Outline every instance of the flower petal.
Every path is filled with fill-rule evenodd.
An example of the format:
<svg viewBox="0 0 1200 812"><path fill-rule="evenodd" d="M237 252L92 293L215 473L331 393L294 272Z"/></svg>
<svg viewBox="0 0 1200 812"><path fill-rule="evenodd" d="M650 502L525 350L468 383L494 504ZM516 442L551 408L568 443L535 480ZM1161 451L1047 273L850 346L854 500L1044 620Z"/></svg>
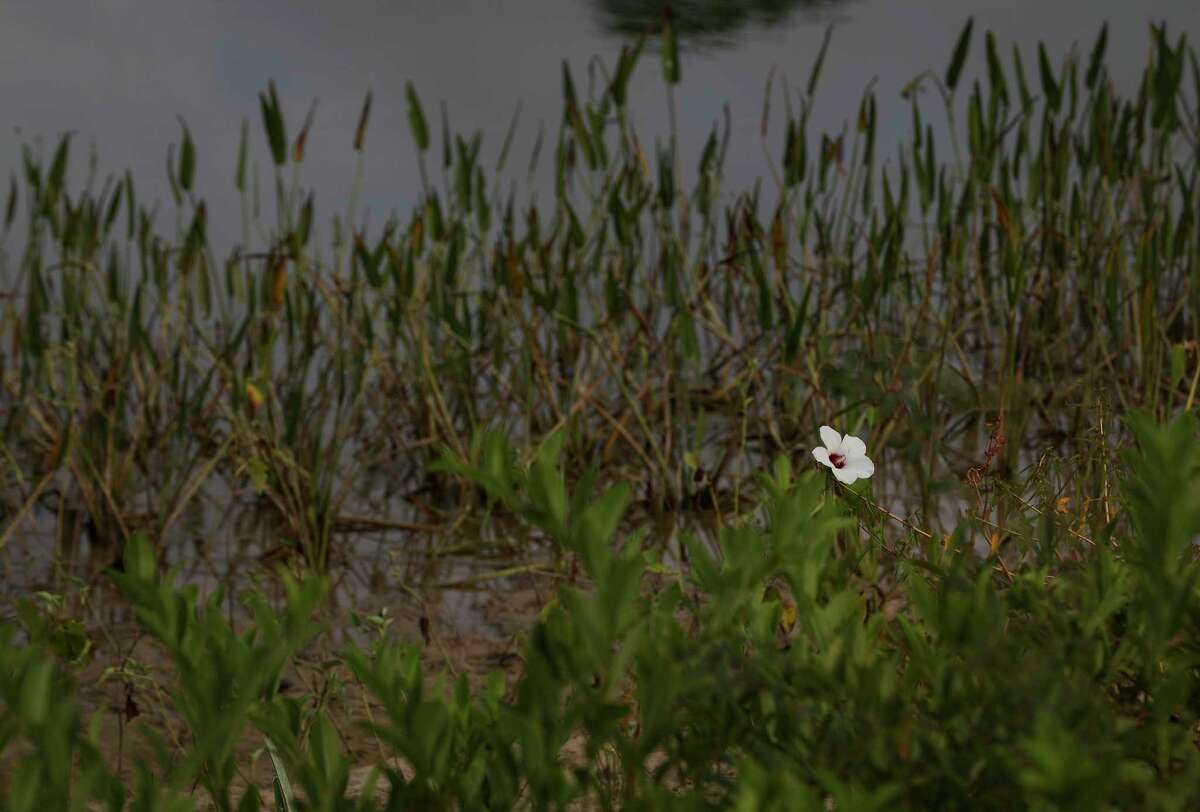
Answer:
<svg viewBox="0 0 1200 812"><path fill-rule="evenodd" d="M842 441L842 436L835 430L828 426L821 426L819 432L823 443L830 453L835 453L839 452Z"/></svg>
<svg viewBox="0 0 1200 812"><path fill-rule="evenodd" d="M866 447L864 441L857 437L852 435L846 435L842 441L841 451L849 460L858 457L865 457L866 451Z"/></svg>
<svg viewBox="0 0 1200 812"><path fill-rule="evenodd" d="M868 478L874 474L874 463L867 457L861 456L859 457L849 457L846 463L842 470L851 473L855 479L862 478Z"/></svg>
<svg viewBox="0 0 1200 812"><path fill-rule="evenodd" d="M816 447L812 449L812 456L819 462L832 468L832 464L829 458L829 451L823 447Z"/></svg>
<svg viewBox="0 0 1200 812"><path fill-rule="evenodd" d="M841 468L833 468L833 474L836 479L844 484L849 485L856 481L860 477L856 469L852 468L847 465Z"/></svg>

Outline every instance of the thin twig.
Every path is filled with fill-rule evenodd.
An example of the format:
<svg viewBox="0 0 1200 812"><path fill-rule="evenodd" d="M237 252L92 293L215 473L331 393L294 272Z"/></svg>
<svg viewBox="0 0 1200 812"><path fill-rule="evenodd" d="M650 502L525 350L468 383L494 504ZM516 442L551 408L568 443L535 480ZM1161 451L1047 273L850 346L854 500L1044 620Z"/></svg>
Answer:
<svg viewBox="0 0 1200 812"><path fill-rule="evenodd" d="M928 539L933 539L933 534L927 531L917 527L906 520L883 507L875 503L866 497L856 492L843 483L839 482L837 484L847 492L853 495L872 508L901 524L911 531Z"/></svg>

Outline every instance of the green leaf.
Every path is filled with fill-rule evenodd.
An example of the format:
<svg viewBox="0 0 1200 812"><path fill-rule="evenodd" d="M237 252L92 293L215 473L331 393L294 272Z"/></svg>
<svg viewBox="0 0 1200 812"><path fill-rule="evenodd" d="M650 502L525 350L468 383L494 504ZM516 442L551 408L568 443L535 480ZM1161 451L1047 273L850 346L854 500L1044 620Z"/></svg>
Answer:
<svg viewBox="0 0 1200 812"><path fill-rule="evenodd" d="M957 85L969 49L973 28L973 17L970 17L960 35L945 74L945 85L953 92Z"/></svg>
<svg viewBox="0 0 1200 812"><path fill-rule="evenodd" d="M1018 89L1021 100L1021 107L1027 109L1031 105L1032 99L1019 50L1014 42L1013 51L1013 59Z"/></svg>
<svg viewBox="0 0 1200 812"><path fill-rule="evenodd" d="M640 38L632 49L627 44L623 45L618 59L618 63L608 89L609 94L619 109L625 107L628 83L644 45L644 38Z"/></svg>
<svg viewBox="0 0 1200 812"><path fill-rule="evenodd" d="M67 134L61 139L53 157L51 167L47 177L46 186L46 197L52 203L56 201L64 183L69 154L69 148L71 136Z"/></svg>
<svg viewBox="0 0 1200 812"><path fill-rule="evenodd" d="M266 747L274 773L274 787L278 808L284 812L294 812L297 808L293 790L284 765L277 748L269 737L264 737Z"/></svg>
<svg viewBox="0 0 1200 812"><path fill-rule="evenodd" d="M585 509L582 520L584 534L590 544L605 545L610 543L619 525L621 519L632 495L632 491L628 483L619 483L606 491L592 504Z"/></svg>
<svg viewBox="0 0 1200 812"><path fill-rule="evenodd" d="M806 88L806 94L811 99L815 92L827 51L832 35L833 27L830 25L826 27L821 45L816 59L811 70L809 79Z"/></svg>
<svg viewBox="0 0 1200 812"><path fill-rule="evenodd" d="M362 152L366 130L369 120L372 102L372 93L368 91L364 100L357 126L353 145L353 149L357 152Z"/></svg>
<svg viewBox="0 0 1200 812"><path fill-rule="evenodd" d="M406 85L406 93L408 104L408 114L410 130L419 151L424 152L429 148L429 135L424 113L417 94L412 82L408 81Z"/></svg>
<svg viewBox="0 0 1200 812"><path fill-rule="evenodd" d="M182 188L186 191L191 191L193 183L195 170L195 149L186 124L180 118L180 123L183 130L183 139L181 148L179 168L179 181Z"/></svg>
<svg viewBox="0 0 1200 812"><path fill-rule="evenodd" d="M29 724L36 726L44 724L50 714L53 671L53 662L48 659L39 659L30 664L21 681L19 704L21 714L28 720Z"/></svg>
<svg viewBox="0 0 1200 812"><path fill-rule="evenodd" d="M155 554L143 533L135 533L126 543L121 559L126 573L133 578L145 582L154 581L157 568Z"/></svg>
<svg viewBox="0 0 1200 812"><path fill-rule="evenodd" d="M238 804L237 812L257 812L261 809L262 803L261 797L257 787L249 786L243 794Z"/></svg>
<svg viewBox="0 0 1200 812"><path fill-rule="evenodd" d="M563 84L565 103L565 116L575 137L575 141L583 151L586 163L590 169L595 169L597 165L597 157L595 149L582 117L578 104L575 90L568 63L564 58L562 65Z"/></svg>
<svg viewBox="0 0 1200 812"><path fill-rule="evenodd" d="M558 459L565 436L564 430L559 430L547 437L538 449L534 463L531 467L529 481L532 504L536 515L542 517L547 523L546 529L563 542L567 542L566 533L568 525L569 503L565 481L558 467Z"/></svg>
<svg viewBox="0 0 1200 812"><path fill-rule="evenodd" d="M1088 68L1085 77L1085 82L1088 88L1093 88L1104 65L1104 56L1108 40L1107 21L1102 24L1101 29L1090 55Z"/></svg>
<svg viewBox="0 0 1200 812"><path fill-rule="evenodd" d="M662 32L662 66L664 80L670 85L678 84L680 80L679 54L677 36L672 22L669 5L664 20Z"/></svg>
<svg viewBox="0 0 1200 812"><path fill-rule="evenodd" d="M18 198L18 188L15 176L10 179L10 190L5 215L5 228L10 227L16 214Z"/></svg>
<svg viewBox="0 0 1200 812"><path fill-rule="evenodd" d="M259 93L260 106L269 146L274 163L278 166L285 165L287 154L287 141L284 123L274 83L270 81L268 93Z"/></svg>
<svg viewBox="0 0 1200 812"><path fill-rule="evenodd" d="M1039 43L1038 49L1039 69L1041 81L1046 100L1047 106L1053 111L1058 109L1060 101L1060 88L1055 78L1053 69L1050 63L1044 43Z"/></svg>
<svg viewBox="0 0 1200 812"><path fill-rule="evenodd" d="M985 38L989 75L989 79L994 93L998 93L1003 102L1008 102L1008 90L1003 68L999 57L995 39L991 31L988 31Z"/></svg>
<svg viewBox="0 0 1200 812"><path fill-rule="evenodd" d="M1186 346L1181 343L1177 343L1171 347L1170 372L1170 387L1173 388L1177 386L1182 379L1185 373L1186 357Z"/></svg>

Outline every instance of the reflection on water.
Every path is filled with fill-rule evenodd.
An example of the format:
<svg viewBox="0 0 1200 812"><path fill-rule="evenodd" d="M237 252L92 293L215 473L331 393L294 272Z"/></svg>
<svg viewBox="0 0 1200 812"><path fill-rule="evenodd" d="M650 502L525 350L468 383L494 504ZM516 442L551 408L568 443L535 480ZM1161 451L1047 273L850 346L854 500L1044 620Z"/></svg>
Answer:
<svg viewBox="0 0 1200 812"><path fill-rule="evenodd" d="M409 617L413 629L417 615L427 616L442 633L502 640L509 634L489 603L534 587L552 589L554 550L519 524L499 518L484 526L462 521L459 531L468 537L414 533L387 528L342 530L333 537L330 611L389 608L393 613ZM277 572L280 567L299 575L305 571L280 527L278 516L260 499L230 491L218 477L205 483L203 497L186 509L179 522L158 543L166 577L174 583L196 587L203 596L223 588L229 598L227 612L240 623L249 618L249 612L236 597L251 588L263 589L276 601L283 600ZM99 625L128 624L133 616L102 573L121 564L118 550L83 527L71 533L57 512L39 507L32 510L18 532L0 548L0 619L11 617L19 600L34 594L75 595L83 588L88 594L81 605ZM366 500L353 506L378 516L398 513ZM544 562L535 572L510 570L517 563ZM341 623L334 628L335 644L354 630ZM513 573L492 578L493 573L506 571ZM414 518L415 514L401 510L399 514Z"/></svg>
<svg viewBox="0 0 1200 812"><path fill-rule="evenodd" d="M316 98L320 101L303 167L302 183L317 193L315 230L324 243L331 214L343 211L357 171L358 154L351 149L363 97L369 88L374 97L359 199L364 217L375 227L393 212L408 213L423 187L409 132L404 87L410 80L426 104L437 144L444 102L452 134L483 133L482 159L493 168L518 102L522 109L505 175L489 188L517 187L518 200L552 195L554 175L547 159L526 175L543 124L547 139L562 116L561 68L564 58L578 71L594 56L610 67L629 36L659 29L665 0L457 0L453 3L332 4L309 0L78 3L71 0L11 0L0 4L0 183L23 172L20 145L40 139L49 152L62 132L75 131L78 157L93 143L99 159L97 179L129 169L144 200L161 202L164 221L170 214L171 192L163 171L168 148L180 138L179 117L186 121L197 149L196 193L209 202L209 235L222 258L242 239L240 211L232 185L242 120L249 121L248 163L263 189L269 189L270 157L258 128L258 93L274 78L293 131ZM799 88L806 79L831 17L836 23L811 120L812 132L836 132L855 117L861 92L874 80L879 102L878 150L886 159L910 132L911 110L898 94L922 70L941 71L968 15L974 16L977 32L992 31L1003 55L1018 45L1030 59L1040 40L1055 58L1091 42L1105 19L1110 31L1108 63L1118 90L1129 93L1146 60L1149 20L1164 21L1194 42L1200 30L1195 0L1057 0L967 0L961 3L899 3L892 0L679 0L672 3L675 27L685 41L676 101L683 167L694 168L714 123L730 106L731 146L725 166L724 192L736 193L772 176L765 156L782 148L782 98L776 97L768 140L763 143L764 82L771 73ZM646 57L631 88L630 110L645 144L669 128L657 57ZM963 76L967 85L985 64L978 42ZM84 160L77 160L75 182L84 182ZM706 53L705 41L721 45ZM5 250L20 255L11 240Z"/></svg>
<svg viewBox="0 0 1200 812"><path fill-rule="evenodd" d="M676 33L681 39L690 40L705 46L729 46L735 43L735 36L751 25L768 27L784 23L797 10L825 10L845 2L845 0L673 0L669 3L664 0L594 0L602 24L610 33L628 36L636 36L653 33L659 30L665 17L669 13Z"/></svg>

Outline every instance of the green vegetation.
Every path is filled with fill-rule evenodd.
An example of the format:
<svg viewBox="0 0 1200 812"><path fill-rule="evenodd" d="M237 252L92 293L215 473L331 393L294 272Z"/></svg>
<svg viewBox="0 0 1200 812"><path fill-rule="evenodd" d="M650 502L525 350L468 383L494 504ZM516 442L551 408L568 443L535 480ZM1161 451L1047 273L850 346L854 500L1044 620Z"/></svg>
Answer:
<svg viewBox="0 0 1200 812"><path fill-rule="evenodd" d="M586 99L564 64L562 127L532 158L553 160L557 191L548 206L520 203L484 174L480 137L433 131L413 86L406 98L425 188L412 216L366 234L353 202L335 219L327 255L312 246L317 203L299 182L310 120L291 134L273 87L261 97L277 221L264 225L244 139L234 178L244 208L244 242L222 257L206 237L207 204L193 193L199 153L186 129L168 161L176 222L165 234L127 176L74 191L67 185L69 139L44 164L29 150L7 201L2 275L0 549L50 543L64 562L86 545L104 573L19 602L0 630L0 809L155 809L662 808L821 809L1192 809L1200 800L1200 437L1195 419L1200 368L1200 69L1194 49L1154 27L1147 69L1133 97L1119 96L1104 66L1105 31L1085 60L1055 61L1040 47L1033 67L984 36L981 81L965 84L967 60L981 49L968 23L944 71L911 82L913 133L890 162L877 155L875 95L866 93L850 131L814 137L809 128L824 51L798 100L785 98L783 138L763 139L777 160L774 193L722 189L728 134L715 127L694 174L682 170L674 132L647 154L626 117L626 93L643 48L627 48ZM399 641L386 616L359 617L356 641L333 645L326 599L356 533L381 529L404 552L455 545L478 558L546 556L557 590L527 627L515 674L437 676L420 646ZM205 504L225 513L244 489L263 518L260 548L292 553L260 587L236 580L208 596L164 570L187 555L180 529ZM126 687L125 708L90 710L78 698L78 675L99 639L71 610L111 584L170 668L155 676L127 652L105 675ZM822 423L866 438L876 475L845 487L809 456ZM682 76L669 22L659 51L668 94ZM317 681L284 692L280 677L318 651ZM940 99L950 145L939 143L923 94ZM368 95L352 148L364 150L371 103ZM122 735L116 760L100 740L106 724ZM370 756L351 751L350 730L370 736ZM31 535L33 519L54 527L52 540Z"/></svg>

